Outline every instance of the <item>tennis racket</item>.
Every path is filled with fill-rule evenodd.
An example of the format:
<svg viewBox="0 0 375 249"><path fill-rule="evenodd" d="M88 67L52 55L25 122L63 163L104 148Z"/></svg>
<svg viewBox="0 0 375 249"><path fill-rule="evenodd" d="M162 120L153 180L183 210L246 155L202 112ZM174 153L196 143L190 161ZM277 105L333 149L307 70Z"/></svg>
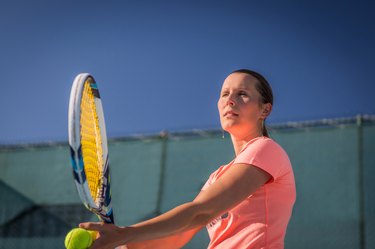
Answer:
<svg viewBox="0 0 375 249"><path fill-rule="evenodd" d="M82 73L77 75L73 83L70 96L68 124L69 128L69 141L74 180L81 200L87 209L97 215L100 220L106 223L114 223L113 213L111 205L110 177L109 170L108 150L105 123L101 100L98 88L93 76L87 73Z"/></svg>

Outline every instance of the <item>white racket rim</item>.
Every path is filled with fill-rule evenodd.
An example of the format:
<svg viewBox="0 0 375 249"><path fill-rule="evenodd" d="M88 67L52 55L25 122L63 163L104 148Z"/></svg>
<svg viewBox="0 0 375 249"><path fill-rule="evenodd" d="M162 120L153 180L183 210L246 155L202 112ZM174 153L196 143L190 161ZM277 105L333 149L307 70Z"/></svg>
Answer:
<svg viewBox="0 0 375 249"><path fill-rule="evenodd" d="M112 210L110 205L106 206L102 205L102 201L95 202L91 195L89 187L83 167L78 156L81 145L80 128L80 111L81 99L84 85L89 76L95 81L93 77L88 73L81 73L76 76L72 86L69 104L68 123L69 144L73 151L75 156L72 159L74 164L73 169L80 180L75 179L75 183L81 200L88 209L101 216L107 216ZM103 170L107 170L108 164L108 149L106 131L103 109L100 97L94 99L101 133L103 162L104 163Z"/></svg>

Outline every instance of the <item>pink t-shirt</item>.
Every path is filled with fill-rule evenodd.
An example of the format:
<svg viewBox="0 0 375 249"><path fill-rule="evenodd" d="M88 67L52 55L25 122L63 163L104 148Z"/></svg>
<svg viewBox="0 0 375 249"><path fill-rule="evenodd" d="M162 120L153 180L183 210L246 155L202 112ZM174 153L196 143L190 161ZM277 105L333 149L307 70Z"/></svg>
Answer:
<svg viewBox="0 0 375 249"><path fill-rule="evenodd" d="M203 192L231 167L239 163L253 165L269 173L273 178L238 205L224 214L211 221L207 226L207 228L211 241L208 247L210 249L280 249L284 248L284 239L288 223L292 213L292 209L296 198L296 194L294 176L290 161L287 154L276 142L269 138L265 137L258 137L248 142L234 160L228 164L221 167L212 174L202 189Z"/></svg>

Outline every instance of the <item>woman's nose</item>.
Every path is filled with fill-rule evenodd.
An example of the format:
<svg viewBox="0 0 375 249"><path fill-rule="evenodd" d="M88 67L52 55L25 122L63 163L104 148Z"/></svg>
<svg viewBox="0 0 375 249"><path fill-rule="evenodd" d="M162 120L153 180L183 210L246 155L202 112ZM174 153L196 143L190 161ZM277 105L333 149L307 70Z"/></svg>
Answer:
<svg viewBox="0 0 375 249"><path fill-rule="evenodd" d="M226 104L230 106L234 106L235 105L235 101L233 97L234 96L229 95L231 96L228 96L227 103Z"/></svg>

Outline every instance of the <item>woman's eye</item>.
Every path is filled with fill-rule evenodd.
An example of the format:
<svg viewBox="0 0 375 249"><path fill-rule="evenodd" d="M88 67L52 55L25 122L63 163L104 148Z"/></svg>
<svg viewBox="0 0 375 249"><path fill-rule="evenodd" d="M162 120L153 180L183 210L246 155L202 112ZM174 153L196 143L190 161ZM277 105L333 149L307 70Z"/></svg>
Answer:
<svg viewBox="0 0 375 249"><path fill-rule="evenodd" d="M228 95L228 93L227 92L223 92L221 95L221 97L224 97Z"/></svg>
<svg viewBox="0 0 375 249"><path fill-rule="evenodd" d="M239 95L242 96L247 96L247 93L245 92L240 92Z"/></svg>

